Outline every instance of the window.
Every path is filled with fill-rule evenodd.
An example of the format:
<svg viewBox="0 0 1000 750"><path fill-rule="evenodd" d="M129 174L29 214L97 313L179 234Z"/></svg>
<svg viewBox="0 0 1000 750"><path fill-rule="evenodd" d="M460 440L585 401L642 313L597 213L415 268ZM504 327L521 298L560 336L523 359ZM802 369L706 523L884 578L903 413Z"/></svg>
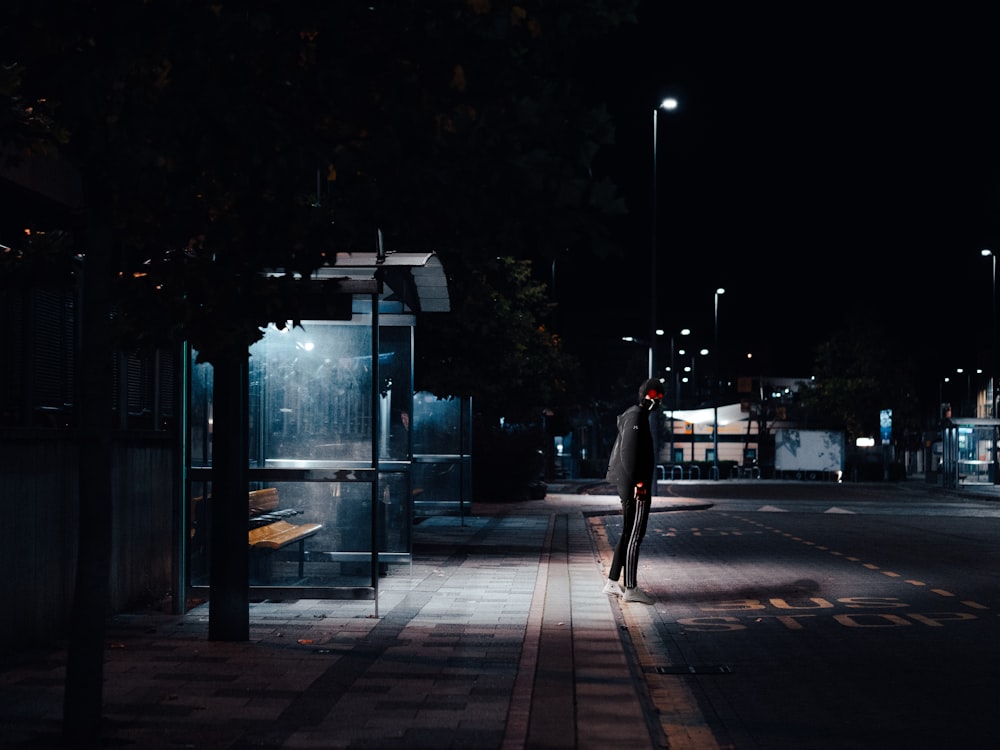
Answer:
<svg viewBox="0 0 1000 750"><path fill-rule="evenodd" d="M76 290L6 290L0 301L0 314L6 322L7 355L0 367L0 427L68 429L78 426L79 353L81 337L78 296ZM168 352L158 351L147 356L116 352L109 373L109 416L115 429L166 430L176 418L175 357Z"/></svg>

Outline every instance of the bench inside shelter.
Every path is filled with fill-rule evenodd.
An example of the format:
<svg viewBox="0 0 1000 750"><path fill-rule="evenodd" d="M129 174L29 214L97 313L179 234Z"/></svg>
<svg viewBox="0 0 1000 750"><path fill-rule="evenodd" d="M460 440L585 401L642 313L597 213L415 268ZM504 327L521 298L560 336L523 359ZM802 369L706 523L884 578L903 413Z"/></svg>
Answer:
<svg viewBox="0 0 1000 750"><path fill-rule="evenodd" d="M296 524L290 523L287 519L302 513L297 509L279 508L279 497L277 488L271 488L249 491L248 500L249 523L248 542L252 551L275 551L298 542L298 578L304 577L304 562L305 558L304 541L324 528L322 523L310 523Z"/></svg>

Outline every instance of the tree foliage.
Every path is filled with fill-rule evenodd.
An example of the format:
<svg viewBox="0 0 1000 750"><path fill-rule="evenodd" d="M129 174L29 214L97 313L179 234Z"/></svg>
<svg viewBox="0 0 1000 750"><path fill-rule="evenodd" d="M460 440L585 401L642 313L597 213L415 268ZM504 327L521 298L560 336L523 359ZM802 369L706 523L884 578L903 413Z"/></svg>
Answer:
<svg viewBox="0 0 1000 750"><path fill-rule="evenodd" d="M919 430L915 376L918 369L910 352L889 332L870 322L856 322L839 331L816 349L813 371L815 380L802 393L802 401L807 410L810 424L844 430L850 444L857 436L878 436L880 410L892 408L895 432Z"/></svg>
<svg viewBox="0 0 1000 750"><path fill-rule="evenodd" d="M529 421L538 417L533 409L551 404L565 393L565 382L558 376L569 373L573 361L562 352L558 334L549 330L543 322L551 307L546 286L533 280L530 262L501 257L479 268L463 269L468 273L454 284L457 295L451 302L463 313L448 318L435 325L417 326L417 356L418 388L423 386L428 373L432 373L433 383L429 390L437 389L444 394L468 394L486 412L517 421Z"/></svg>
<svg viewBox="0 0 1000 750"><path fill-rule="evenodd" d="M614 186L593 176L590 162L614 134L608 113L588 92L580 65L603 34L632 18L635 0L552 0L530 3L478 0L309 3L266 0L235 4L180 0L117 4L13 0L5 5L4 57L17 63L1 82L23 131L35 124L25 102L34 102L48 144L83 171L90 200L106 201L113 218L127 334L157 340L187 338L209 361L220 348L250 346L267 324L294 319L298 280L332 259L332 252L372 251L380 229L388 251L433 250L441 256L454 291L454 318L420 322L452 345L448 356L422 358L423 384L437 393L465 393L477 387L479 367L462 368L472 379L455 379L454 360L470 361L484 352L475 337L454 335L485 309L490 313L494 349L481 365L530 353L536 379L550 376L541 366L558 366L550 341L538 346L545 310L528 275L510 272L519 262L565 251L607 253L611 244L602 219L624 209ZM497 394L516 388L525 364L508 363L514 383L493 378ZM284 279L261 277L264 268L286 270Z"/></svg>

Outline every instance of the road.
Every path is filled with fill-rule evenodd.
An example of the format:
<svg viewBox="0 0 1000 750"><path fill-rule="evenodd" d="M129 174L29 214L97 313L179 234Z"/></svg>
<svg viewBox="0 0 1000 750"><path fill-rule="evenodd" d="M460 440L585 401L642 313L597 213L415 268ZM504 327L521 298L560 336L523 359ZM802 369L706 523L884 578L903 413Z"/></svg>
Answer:
<svg viewBox="0 0 1000 750"><path fill-rule="evenodd" d="M622 605L623 629L649 691L648 717L662 724L672 748L805 749L848 748L950 748L980 746L994 735L1000 645L1000 502L891 486L808 483L706 483L686 486L679 482L660 490L669 497L655 503L641 557L640 583L658 598L656 606ZM621 519L607 516L590 520L603 556L617 538ZM707 502L705 510L670 512L662 509L681 498Z"/></svg>

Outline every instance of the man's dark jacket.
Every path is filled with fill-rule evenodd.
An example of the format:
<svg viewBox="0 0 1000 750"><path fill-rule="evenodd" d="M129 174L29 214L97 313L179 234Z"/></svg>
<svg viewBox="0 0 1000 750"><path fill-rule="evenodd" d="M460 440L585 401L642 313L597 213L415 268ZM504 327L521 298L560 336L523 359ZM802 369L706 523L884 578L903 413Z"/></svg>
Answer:
<svg viewBox="0 0 1000 750"><path fill-rule="evenodd" d="M621 487L631 489L641 481L649 488L652 482L655 468L654 448L649 421L649 412L634 405L618 416L617 421L619 435L612 452L606 480L615 482Z"/></svg>

